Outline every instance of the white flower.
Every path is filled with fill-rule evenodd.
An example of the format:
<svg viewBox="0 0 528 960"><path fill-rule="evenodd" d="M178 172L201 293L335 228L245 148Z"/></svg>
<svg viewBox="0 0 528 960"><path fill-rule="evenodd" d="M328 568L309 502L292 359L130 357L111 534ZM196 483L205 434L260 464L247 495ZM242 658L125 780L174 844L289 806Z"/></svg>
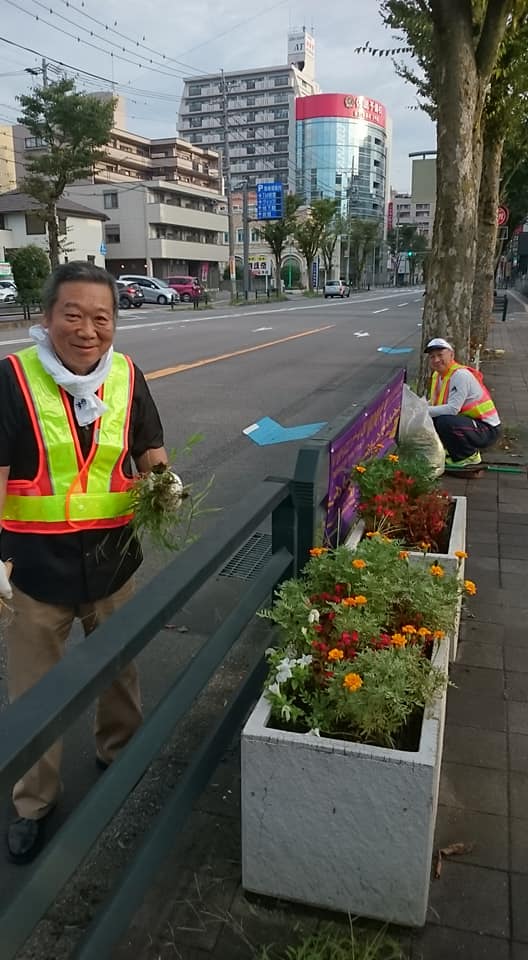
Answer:
<svg viewBox="0 0 528 960"><path fill-rule="evenodd" d="M310 736L311 735L317 737L321 738L319 737L321 736L319 728L313 728L307 732L306 736Z"/></svg>
<svg viewBox="0 0 528 960"><path fill-rule="evenodd" d="M291 678L292 676L292 671L291 667L296 663L288 658L284 658L284 659L280 661L278 665L275 679L277 683L282 683Z"/></svg>
<svg viewBox="0 0 528 960"><path fill-rule="evenodd" d="M273 695L279 695L280 693L280 687L278 682L275 682L268 685L268 692Z"/></svg>
<svg viewBox="0 0 528 960"><path fill-rule="evenodd" d="M300 666L306 666L312 663L312 655L306 654L297 659L296 663Z"/></svg>
<svg viewBox="0 0 528 960"><path fill-rule="evenodd" d="M288 704L284 704L281 709L281 714L283 718L284 719L288 722L290 720L291 716L291 709L289 705Z"/></svg>
<svg viewBox="0 0 528 960"><path fill-rule="evenodd" d="M315 608L313 608L310 612L308 616L308 620L309 624L318 623L319 623L320 616L319 611Z"/></svg>

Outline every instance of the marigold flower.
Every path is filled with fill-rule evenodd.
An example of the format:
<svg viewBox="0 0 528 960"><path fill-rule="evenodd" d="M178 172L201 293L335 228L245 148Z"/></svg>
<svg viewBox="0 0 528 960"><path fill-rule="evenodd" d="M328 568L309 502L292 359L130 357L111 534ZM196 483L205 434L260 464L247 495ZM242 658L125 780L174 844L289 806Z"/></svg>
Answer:
<svg viewBox="0 0 528 960"><path fill-rule="evenodd" d="M409 551L405 550L401 550L398 555L399 559L404 560L408 559L409 555Z"/></svg>
<svg viewBox="0 0 528 960"><path fill-rule="evenodd" d="M328 659L334 661L340 660L344 658L344 651L337 648L332 648L328 653Z"/></svg>
<svg viewBox="0 0 528 960"><path fill-rule="evenodd" d="M366 537L370 539L371 538L379 537L380 535L381 534L377 531L371 531L366 533Z"/></svg>
<svg viewBox="0 0 528 960"><path fill-rule="evenodd" d="M311 557L318 557L328 552L328 548L320 547L312 547L309 552Z"/></svg>
<svg viewBox="0 0 528 960"><path fill-rule="evenodd" d="M385 543L391 543L393 542L393 538L385 535L383 536L382 537L382 541ZM389 516L393 516L395 512L391 511L385 511L386 515Z"/></svg>
<svg viewBox="0 0 528 960"><path fill-rule="evenodd" d="M350 692L354 692L358 690L363 685L363 681L359 674L351 672L351 673L346 674L343 680L343 686Z"/></svg>
<svg viewBox="0 0 528 960"><path fill-rule="evenodd" d="M366 567L367 565L366 561L360 558L352 560L352 566L356 568L357 569L362 569Z"/></svg>
<svg viewBox="0 0 528 960"><path fill-rule="evenodd" d="M457 550L454 555L459 559L464 559L468 558L468 553L465 551L461 550Z"/></svg>
<svg viewBox="0 0 528 960"><path fill-rule="evenodd" d="M431 636L431 632L428 628L424 627L420 627L417 632L417 634L421 637L426 637Z"/></svg>
<svg viewBox="0 0 528 960"><path fill-rule="evenodd" d="M355 607L356 605L356 598L354 597L346 597L341 600L341 605L349 607Z"/></svg>
<svg viewBox="0 0 528 960"><path fill-rule="evenodd" d="M396 633L391 636L391 643L393 646L402 647L406 645L407 641L406 637L401 633Z"/></svg>
<svg viewBox="0 0 528 960"><path fill-rule="evenodd" d="M439 640L444 638L446 633L442 630L435 630L433 633L433 638Z"/></svg>
<svg viewBox="0 0 528 960"><path fill-rule="evenodd" d="M430 568L430 572L432 576L439 577L443 577L444 575L444 570L440 565L436 564L432 564Z"/></svg>
<svg viewBox="0 0 528 960"><path fill-rule="evenodd" d="M421 541L419 544L420 549L425 552L427 552L430 548L431 544L429 542Z"/></svg>
<svg viewBox="0 0 528 960"><path fill-rule="evenodd" d="M360 473L361 474L365 472L366 472L366 468L364 466L358 465L355 468L356 472Z"/></svg>
<svg viewBox="0 0 528 960"><path fill-rule="evenodd" d="M466 591L469 595L475 595L477 592L477 588L474 582L470 580L464 580L464 587Z"/></svg>
<svg viewBox="0 0 528 960"><path fill-rule="evenodd" d="M355 603L358 605L364 605L368 603L368 601L366 597L362 595L358 595L353 599L355 599Z"/></svg>
<svg viewBox="0 0 528 960"><path fill-rule="evenodd" d="M407 624L407 625L402 626L401 631L402 633L407 634L416 634L417 632L416 628L412 625L411 624Z"/></svg>
<svg viewBox="0 0 528 960"><path fill-rule="evenodd" d="M391 454L389 454L387 459L391 462L395 463L399 462L399 456Z"/></svg>

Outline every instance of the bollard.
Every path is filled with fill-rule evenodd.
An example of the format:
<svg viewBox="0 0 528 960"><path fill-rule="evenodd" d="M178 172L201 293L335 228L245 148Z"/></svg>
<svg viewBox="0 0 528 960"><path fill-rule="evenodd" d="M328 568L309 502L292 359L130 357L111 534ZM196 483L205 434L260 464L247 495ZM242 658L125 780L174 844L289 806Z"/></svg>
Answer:
<svg viewBox="0 0 528 960"><path fill-rule="evenodd" d="M507 312L508 306L508 298L506 294L504 294L504 300L502 316L502 321L503 323L506 319Z"/></svg>

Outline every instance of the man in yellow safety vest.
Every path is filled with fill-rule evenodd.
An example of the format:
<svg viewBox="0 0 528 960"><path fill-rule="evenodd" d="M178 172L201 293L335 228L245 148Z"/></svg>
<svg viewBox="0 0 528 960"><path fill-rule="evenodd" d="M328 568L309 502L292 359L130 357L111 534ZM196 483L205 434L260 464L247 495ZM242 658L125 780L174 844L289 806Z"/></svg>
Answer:
<svg viewBox="0 0 528 960"><path fill-rule="evenodd" d="M4 619L8 653L9 700L17 699L61 659L74 618L79 618L86 637L133 594L133 576L142 559L140 546L129 530L132 513L130 494L135 470L144 473L167 460L160 418L143 374L128 357L112 350L119 304L115 281L108 272L87 262L70 262L59 267L50 277L43 293L44 324L30 329L34 345L0 361L0 592L13 611ZM60 796L61 741L56 742L14 786L13 799L16 815L8 825L7 857L17 864L31 861L42 846L46 819ZM136 731L142 718L137 668L130 662L98 700L95 719L96 765L105 770ZM12 561L11 581L7 581L5 561Z"/></svg>
<svg viewBox="0 0 528 960"><path fill-rule="evenodd" d="M500 418L489 392L483 383L480 372L455 361L453 346L444 338L433 338L427 345L425 351L428 355L432 373L429 411L438 434L446 451L446 469L465 471L479 467L481 460L480 451L490 446L497 440L500 430Z"/></svg>

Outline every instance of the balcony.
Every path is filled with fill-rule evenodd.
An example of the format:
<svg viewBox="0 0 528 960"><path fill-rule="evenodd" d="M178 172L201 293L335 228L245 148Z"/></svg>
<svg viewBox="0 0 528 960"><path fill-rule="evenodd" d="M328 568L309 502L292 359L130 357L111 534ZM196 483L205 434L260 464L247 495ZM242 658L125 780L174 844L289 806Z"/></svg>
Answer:
<svg viewBox="0 0 528 960"><path fill-rule="evenodd" d="M173 204L157 203L147 203L146 210L149 223L165 224L180 227L187 227L224 233L227 229L227 217L221 214L211 213L184 207Z"/></svg>
<svg viewBox="0 0 528 960"><path fill-rule="evenodd" d="M147 257L154 259L191 260L202 262L227 262L229 254L227 246L221 245L173 240L165 240L150 238L147 242Z"/></svg>

